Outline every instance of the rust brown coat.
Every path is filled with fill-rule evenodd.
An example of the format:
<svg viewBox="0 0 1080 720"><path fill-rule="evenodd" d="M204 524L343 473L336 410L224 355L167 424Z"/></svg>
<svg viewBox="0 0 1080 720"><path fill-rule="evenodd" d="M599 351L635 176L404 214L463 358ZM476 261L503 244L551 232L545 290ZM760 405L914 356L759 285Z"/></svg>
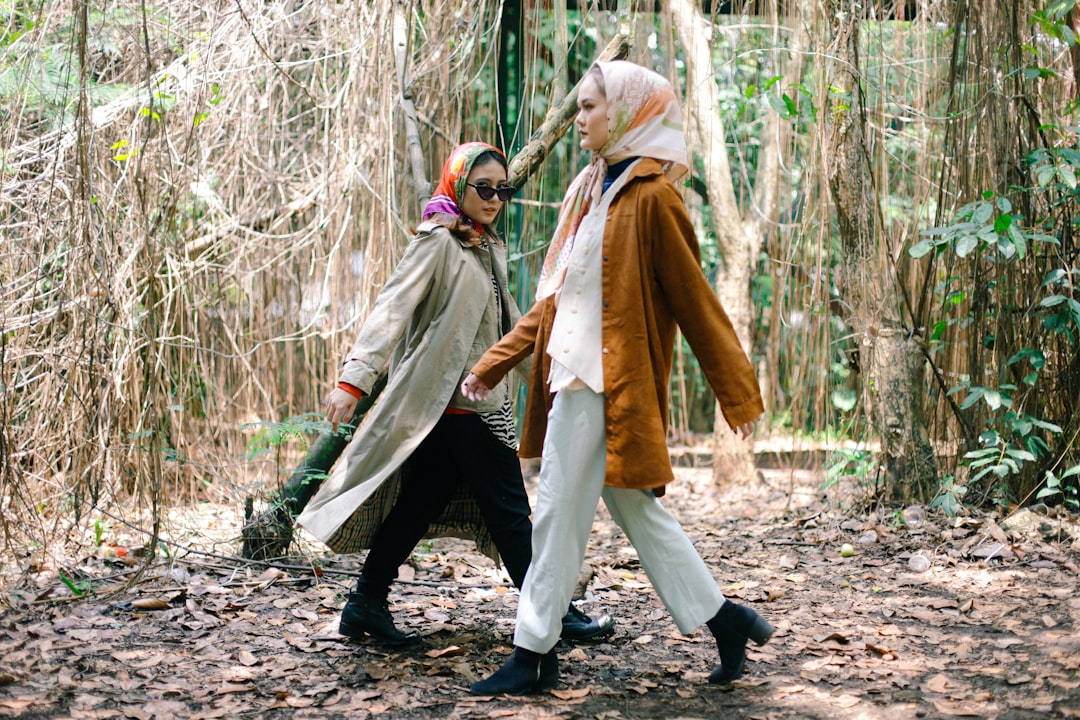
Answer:
<svg viewBox="0 0 1080 720"><path fill-rule="evenodd" d="M716 295L701 270L699 246L684 203L656 160L644 159L631 170L631 179L611 204L603 237L602 338L606 439L606 485L620 488L659 489L674 479L667 447L668 389L677 327L683 332L719 402L724 417L733 428L756 419L765 411L755 374ZM553 395L547 391L550 361L545 351L555 312L554 296L536 302L511 331L485 353L471 371L491 388L517 364L534 352L544 359L532 366L519 456L540 457Z"/></svg>

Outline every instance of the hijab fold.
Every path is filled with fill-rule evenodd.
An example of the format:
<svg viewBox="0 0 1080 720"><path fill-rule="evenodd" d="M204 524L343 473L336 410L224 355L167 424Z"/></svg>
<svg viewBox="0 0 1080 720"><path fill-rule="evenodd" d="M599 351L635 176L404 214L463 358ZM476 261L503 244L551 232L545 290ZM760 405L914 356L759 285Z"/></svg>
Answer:
<svg viewBox="0 0 1080 720"><path fill-rule="evenodd" d="M565 194L555 231L546 255L538 284L537 299L542 299L557 292L561 288L578 226L589 210L599 202L608 165L636 157L649 157L660 161L668 178L675 182L688 171L686 144L682 126L682 113L670 83L661 75L629 61L601 61L594 64L603 76L607 110L608 140L600 150L593 152L590 164L575 177Z"/></svg>

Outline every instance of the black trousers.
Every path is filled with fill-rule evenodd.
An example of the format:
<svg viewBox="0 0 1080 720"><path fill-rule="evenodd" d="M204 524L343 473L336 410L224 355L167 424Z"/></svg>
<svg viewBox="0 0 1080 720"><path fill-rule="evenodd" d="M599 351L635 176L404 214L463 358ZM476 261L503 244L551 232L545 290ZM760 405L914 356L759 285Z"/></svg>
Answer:
<svg viewBox="0 0 1080 720"><path fill-rule="evenodd" d="M478 504L485 524L515 585L521 589L532 556L530 508L516 452L498 440L477 414L444 415L404 465L402 493L376 533L357 584L357 591L385 598L399 568L450 501L459 485L466 483Z"/></svg>

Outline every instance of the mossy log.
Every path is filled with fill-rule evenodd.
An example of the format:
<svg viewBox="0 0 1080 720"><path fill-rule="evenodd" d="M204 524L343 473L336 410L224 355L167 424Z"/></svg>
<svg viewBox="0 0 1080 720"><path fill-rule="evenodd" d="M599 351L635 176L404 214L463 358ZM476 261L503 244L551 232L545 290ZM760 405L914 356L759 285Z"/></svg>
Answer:
<svg viewBox="0 0 1080 720"><path fill-rule="evenodd" d="M254 560L264 560L284 556L287 552L293 536L294 521L318 490L351 438L351 434L347 435L322 432L313 442L306 456L279 491L270 499L266 508L256 514L253 496L247 496L245 503L245 522L242 533L242 557ZM347 425L353 429L358 427L385 387L386 375L377 380L370 393L359 401Z"/></svg>

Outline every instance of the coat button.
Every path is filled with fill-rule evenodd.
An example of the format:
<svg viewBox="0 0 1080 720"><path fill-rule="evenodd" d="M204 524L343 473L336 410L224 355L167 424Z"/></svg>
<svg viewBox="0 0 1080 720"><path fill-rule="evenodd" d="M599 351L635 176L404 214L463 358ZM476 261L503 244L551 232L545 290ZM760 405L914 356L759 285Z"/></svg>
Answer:
<svg viewBox="0 0 1080 720"><path fill-rule="evenodd" d="M609 258L608 257L606 254L603 258L604 262L607 262Z"/></svg>
<svg viewBox="0 0 1080 720"><path fill-rule="evenodd" d="M609 307L609 303L608 301L604 301L603 303L603 307Z"/></svg>
<svg viewBox="0 0 1080 720"><path fill-rule="evenodd" d="M604 347L602 351L603 354L608 354L609 352L608 348Z"/></svg>

